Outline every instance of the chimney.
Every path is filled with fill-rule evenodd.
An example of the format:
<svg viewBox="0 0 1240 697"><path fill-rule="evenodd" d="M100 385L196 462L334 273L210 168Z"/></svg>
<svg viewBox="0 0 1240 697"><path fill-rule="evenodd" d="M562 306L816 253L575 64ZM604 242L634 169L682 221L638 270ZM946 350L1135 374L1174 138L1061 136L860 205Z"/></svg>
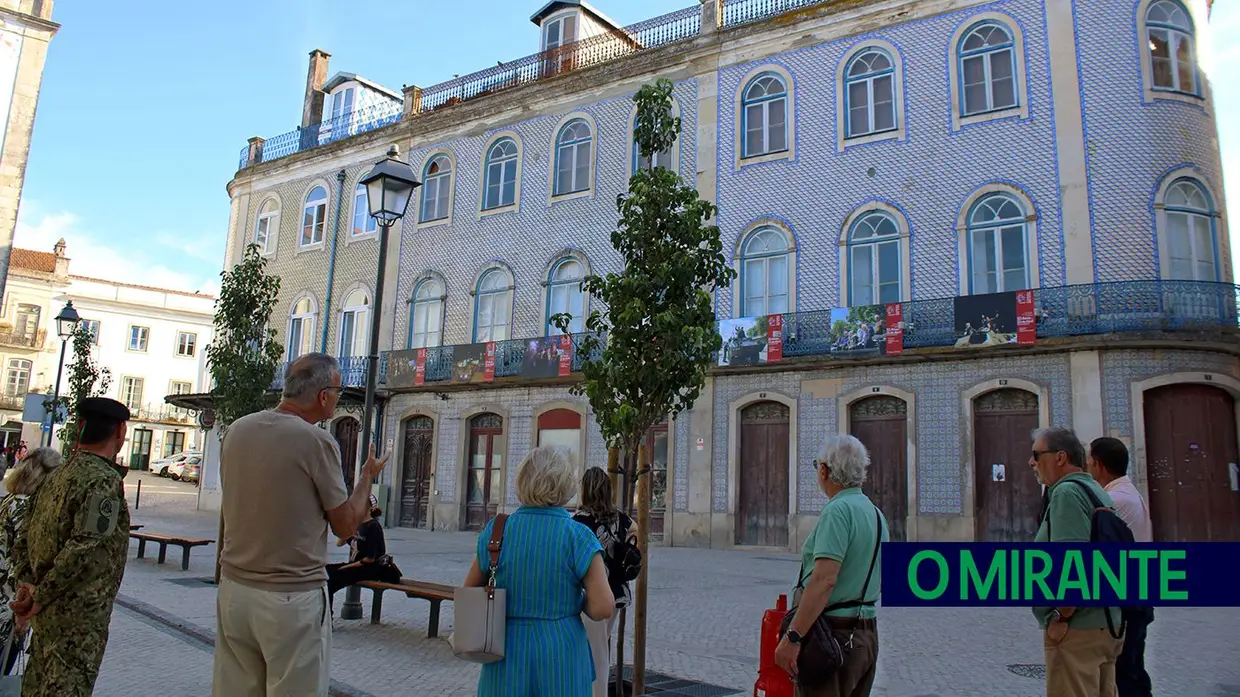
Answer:
<svg viewBox="0 0 1240 697"><path fill-rule="evenodd" d="M58 276L68 276L68 268L69 260L65 255L66 244L64 239L60 238L54 246L55 264L54 274Z"/></svg>
<svg viewBox="0 0 1240 697"><path fill-rule="evenodd" d="M322 89L327 80L329 59L331 55L319 49L315 49L310 54L309 64L301 125L304 128L320 123L326 94Z"/></svg>

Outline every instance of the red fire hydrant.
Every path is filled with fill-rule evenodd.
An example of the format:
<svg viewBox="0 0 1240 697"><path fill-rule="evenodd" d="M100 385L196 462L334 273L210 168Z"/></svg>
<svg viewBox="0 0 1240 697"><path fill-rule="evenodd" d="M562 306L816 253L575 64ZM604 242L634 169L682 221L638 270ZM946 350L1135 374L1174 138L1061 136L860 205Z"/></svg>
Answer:
<svg viewBox="0 0 1240 697"><path fill-rule="evenodd" d="M754 688L754 697L793 697L794 689L791 677L775 663L775 652L780 640L779 630L781 623L788 611L786 595L780 594L775 609L768 609L764 614L761 627L760 642L760 656L759 675Z"/></svg>

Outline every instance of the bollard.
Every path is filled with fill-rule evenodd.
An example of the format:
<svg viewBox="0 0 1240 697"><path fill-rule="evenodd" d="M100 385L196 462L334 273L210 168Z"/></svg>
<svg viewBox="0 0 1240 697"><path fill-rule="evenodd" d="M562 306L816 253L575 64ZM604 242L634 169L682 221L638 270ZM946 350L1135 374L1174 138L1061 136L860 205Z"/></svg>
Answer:
<svg viewBox="0 0 1240 697"><path fill-rule="evenodd" d="M134 508L136 511L139 507L142 482L140 478L138 481Z"/></svg>
<svg viewBox="0 0 1240 697"><path fill-rule="evenodd" d="M760 645L759 676L755 684L754 697L793 697L794 689L791 678L784 670L775 664L774 654L781 638L779 632L781 623L788 611L787 596L782 593L777 600L776 607L765 612L762 621L760 633Z"/></svg>

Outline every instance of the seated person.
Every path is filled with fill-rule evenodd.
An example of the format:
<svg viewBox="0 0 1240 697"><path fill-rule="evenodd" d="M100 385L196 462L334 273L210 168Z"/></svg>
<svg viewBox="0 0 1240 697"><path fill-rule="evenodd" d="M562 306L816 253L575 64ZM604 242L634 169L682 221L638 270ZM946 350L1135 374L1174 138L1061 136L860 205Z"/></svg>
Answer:
<svg viewBox="0 0 1240 697"><path fill-rule="evenodd" d="M346 540L338 540L337 545L350 544L352 549L349 562L343 563L326 564L329 594L334 602L334 594L339 590L363 581L378 581L390 583L400 583L401 572L387 554L382 525L378 520L382 515L382 510L377 506L372 506L370 510L371 518L360 526L354 536Z"/></svg>

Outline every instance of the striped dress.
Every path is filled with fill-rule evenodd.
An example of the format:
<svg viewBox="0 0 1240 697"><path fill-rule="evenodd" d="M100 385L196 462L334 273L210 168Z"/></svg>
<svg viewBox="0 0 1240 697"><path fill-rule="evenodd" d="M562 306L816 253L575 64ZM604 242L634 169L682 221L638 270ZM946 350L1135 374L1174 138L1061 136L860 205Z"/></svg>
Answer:
<svg viewBox="0 0 1240 697"><path fill-rule="evenodd" d="M595 555L603 550L591 530L573 521L565 508L522 507L510 515L506 524L497 573L497 586L507 589L506 656L501 661L482 665L478 688L478 697L590 697L595 673L585 628L580 618L584 605L583 579ZM477 539L478 566L489 576L489 557L486 549L494 522L487 522Z"/></svg>

